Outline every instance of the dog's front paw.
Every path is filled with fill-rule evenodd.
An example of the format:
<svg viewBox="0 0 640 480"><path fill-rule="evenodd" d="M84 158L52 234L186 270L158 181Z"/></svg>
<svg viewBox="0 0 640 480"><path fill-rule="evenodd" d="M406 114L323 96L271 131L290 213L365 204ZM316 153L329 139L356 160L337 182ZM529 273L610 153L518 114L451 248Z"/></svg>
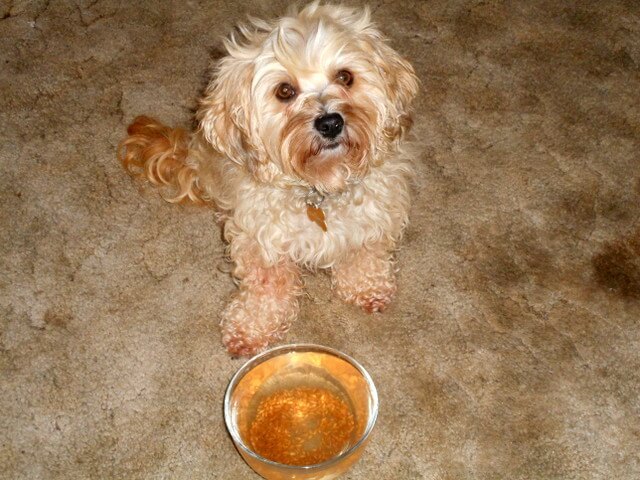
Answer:
<svg viewBox="0 0 640 480"><path fill-rule="evenodd" d="M227 334L223 334L222 341L228 352L234 356L251 356L261 352L267 347L270 342L270 340L260 336L256 337L246 332L240 331L235 332L228 332Z"/></svg>
<svg viewBox="0 0 640 480"><path fill-rule="evenodd" d="M377 292L363 296L356 303L368 313L372 313L383 312L392 300L395 292L395 288L392 292L391 290L384 292Z"/></svg>
<svg viewBox="0 0 640 480"><path fill-rule="evenodd" d="M358 285L336 285L336 292L345 302L353 304L361 308L368 313L372 313L383 312L393 299L396 289L395 282L385 282L380 285L373 287L365 288L358 291Z"/></svg>
<svg viewBox="0 0 640 480"><path fill-rule="evenodd" d="M223 313L221 322L222 334L222 341L230 354L237 356L249 356L261 352L271 344L282 339L288 330L298 311L298 304L297 299L292 297L278 298L246 292L242 292L233 298Z"/></svg>
<svg viewBox="0 0 640 480"><path fill-rule="evenodd" d="M396 291L396 280L391 255L384 250L361 249L355 252L333 268L332 275L332 281L333 287L338 296L348 303L354 304L369 313L382 312L391 303Z"/></svg>

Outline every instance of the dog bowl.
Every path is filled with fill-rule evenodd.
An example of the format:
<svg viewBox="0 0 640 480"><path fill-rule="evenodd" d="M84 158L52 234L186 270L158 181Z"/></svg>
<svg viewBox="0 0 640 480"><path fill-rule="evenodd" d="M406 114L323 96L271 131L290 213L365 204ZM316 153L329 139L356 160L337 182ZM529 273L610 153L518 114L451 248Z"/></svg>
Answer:
<svg viewBox="0 0 640 480"><path fill-rule="evenodd" d="M237 449L250 467L261 476L270 480L300 479L315 480L335 478L352 466L360 457L375 423L378 410L377 392L370 376L362 366L349 356L328 347L306 344L293 344L272 349L256 356L239 369L230 382L224 398L224 415L227 428Z"/></svg>

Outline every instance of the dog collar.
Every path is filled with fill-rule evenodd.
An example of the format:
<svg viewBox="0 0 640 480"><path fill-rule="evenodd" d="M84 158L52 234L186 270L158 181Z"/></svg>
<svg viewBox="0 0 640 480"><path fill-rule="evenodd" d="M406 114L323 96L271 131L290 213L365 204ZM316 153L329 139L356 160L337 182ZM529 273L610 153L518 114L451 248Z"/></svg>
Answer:
<svg viewBox="0 0 640 480"><path fill-rule="evenodd" d="M321 206L325 198L325 196L319 192L316 188L312 188L308 194L306 195L305 202L307 206L307 217L321 228L325 233L327 230L327 226L325 220L325 215Z"/></svg>

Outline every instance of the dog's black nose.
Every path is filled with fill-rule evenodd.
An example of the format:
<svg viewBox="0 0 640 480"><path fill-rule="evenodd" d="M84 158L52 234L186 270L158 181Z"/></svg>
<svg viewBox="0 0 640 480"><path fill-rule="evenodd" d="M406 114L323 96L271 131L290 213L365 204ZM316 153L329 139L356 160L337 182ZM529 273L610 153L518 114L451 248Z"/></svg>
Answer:
<svg viewBox="0 0 640 480"><path fill-rule="evenodd" d="M314 123L315 128L323 137L327 138L332 139L339 135L342 130L344 125L344 121L342 117L337 113L323 115L317 118Z"/></svg>

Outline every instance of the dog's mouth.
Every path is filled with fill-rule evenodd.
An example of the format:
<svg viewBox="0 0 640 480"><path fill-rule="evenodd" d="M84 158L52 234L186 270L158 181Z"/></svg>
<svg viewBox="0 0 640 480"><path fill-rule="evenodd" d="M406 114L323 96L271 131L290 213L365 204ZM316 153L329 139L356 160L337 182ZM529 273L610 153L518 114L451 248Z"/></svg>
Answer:
<svg viewBox="0 0 640 480"><path fill-rule="evenodd" d="M334 138L323 138L318 135L307 136L308 145L298 141L287 142L292 153L290 165L296 174L312 186L323 192L340 192L353 180L361 177L365 171L367 150L361 149L361 144L355 141L359 138L346 130Z"/></svg>
<svg viewBox="0 0 640 480"><path fill-rule="evenodd" d="M308 160L315 159L319 160L333 158L338 154L343 153L342 150L348 150L349 148L348 142L343 137L337 140L327 141L315 141L312 145L309 153Z"/></svg>
<svg viewBox="0 0 640 480"><path fill-rule="evenodd" d="M339 142L333 142L326 144L321 147L321 150L333 150L339 147L342 144Z"/></svg>

